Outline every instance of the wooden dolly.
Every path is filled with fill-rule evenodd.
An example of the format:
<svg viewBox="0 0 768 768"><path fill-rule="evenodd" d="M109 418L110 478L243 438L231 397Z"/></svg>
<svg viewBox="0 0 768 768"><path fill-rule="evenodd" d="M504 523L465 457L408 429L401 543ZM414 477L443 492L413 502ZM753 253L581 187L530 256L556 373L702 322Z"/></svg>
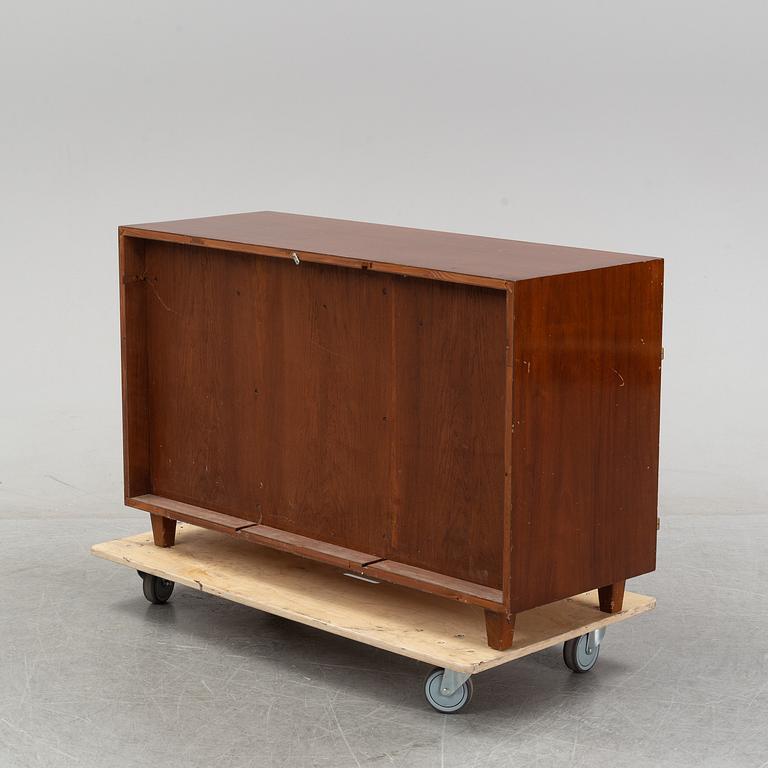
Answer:
<svg viewBox="0 0 768 768"><path fill-rule="evenodd" d="M375 582L292 554L256 546L212 531L181 523L174 548L155 547L151 532L94 545L91 554L137 570L143 580L145 597L152 603L164 604L173 592L174 582L436 666L426 677L424 691L428 703L439 712L454 714L470 702L473 690L471 675L563 642L565 664L575 672L587 672L595 665L606 626L655 608L655 598L626 592L621 613L607 614L599 610L596 590L524 612L518 616L512 649L497 651L487 646L483 609L391 584Z"/></svg>

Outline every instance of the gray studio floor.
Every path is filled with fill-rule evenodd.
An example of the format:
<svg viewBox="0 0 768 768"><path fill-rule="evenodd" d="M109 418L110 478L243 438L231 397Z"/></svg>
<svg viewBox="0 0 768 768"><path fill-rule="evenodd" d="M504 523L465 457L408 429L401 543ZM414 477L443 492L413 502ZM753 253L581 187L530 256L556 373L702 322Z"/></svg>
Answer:
<svg viewBox="0 0 768 768"><path fill-rule="evenodd" d="M178 767L321 766L340 768L367 766L579 766L620 768L629 766L768 767L768 514L753 507L704 508L697 502L664 508L658 573L635 580L631 588L658 596L658 610L608 630L597 669L579 677L564 669L559 649L552 649L477 676L473 703L463 715L441 716L426 707L420 688L427 666L181 587L168 606L150 606L144 599L135 572L89 556L89 544L146 530L148 520L113 501L83 495L80 506L89 513L76 517L76 505L45 515L45 504L21 503L15 517L7 494L0 518L0 766Z"/></svg>

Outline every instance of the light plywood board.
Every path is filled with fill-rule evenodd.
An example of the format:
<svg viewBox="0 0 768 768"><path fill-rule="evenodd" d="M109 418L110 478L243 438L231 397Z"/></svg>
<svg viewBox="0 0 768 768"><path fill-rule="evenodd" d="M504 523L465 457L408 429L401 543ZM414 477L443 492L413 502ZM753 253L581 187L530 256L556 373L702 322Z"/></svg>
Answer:
<svg viewBox="0 0 768 768"><path fill-rule="evenodd" d="M653 609L655 598L626 592L623 612L610 615L598 611L596 590L518 614L513 648L501 652L487 646L483 611L479 608L387 583L373 584L344 576L338 569L285 553L238 540L220 533L182 524L178 526L176 547L155 548L151 532L92 546L93 555L165 578L189 587L427 663L466 673L477 673L602 627Z"/></svg>

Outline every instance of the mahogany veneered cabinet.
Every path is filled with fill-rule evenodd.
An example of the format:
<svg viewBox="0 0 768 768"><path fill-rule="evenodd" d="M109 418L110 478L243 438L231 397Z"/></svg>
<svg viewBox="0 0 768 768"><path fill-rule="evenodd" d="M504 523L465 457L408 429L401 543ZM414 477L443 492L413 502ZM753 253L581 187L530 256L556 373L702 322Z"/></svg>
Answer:
<svg viewBox="0 0 768 768"><path fill-rule="evenodd" d="M489 644L502 649L511 645L515 613L598 587L603 611L620 611L624 580L655 568L663 268L662 259L268 212L120 227L125 479L126 504L151 513L156 545L172 546L178 519L364 574L483 607Z"/></svg>

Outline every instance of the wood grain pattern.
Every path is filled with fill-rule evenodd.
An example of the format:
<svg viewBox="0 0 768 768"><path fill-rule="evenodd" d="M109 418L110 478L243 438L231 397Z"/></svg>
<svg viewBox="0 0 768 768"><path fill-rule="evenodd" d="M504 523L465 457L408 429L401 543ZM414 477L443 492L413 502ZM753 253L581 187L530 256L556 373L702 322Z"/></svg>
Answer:
<svg viewBox="0 0 768 768"><path fill-rule="evenodd" d="M261 213L121 228L121 319L126 503L167 519L189 521L344 568L378 570L378 578L470 602L506 616L652 570L655 564L663 261L655 259L272 213ZM491 618L490 639L501 644L509 631Z"/></svg>
<svg viewBox="0 0 768 768"><path fill-rule="evenodd" d="M498 278L464 274L394 263L378 262L350 257L343 257L293 249L272 247L178 234L161 232L133 227L121 227L120 232L125 235L163 242L202 247L261 256L268 256L293 261L296 256L302 263L322 264L407 277L420 277L434 280L486 287L503 288L505 281Z"/></svg>
<svg viewBox="0 0 768 768"><path fill-rule="evenodd" d="M516 619L515 615L508 616L505 614L492 611L486 609L485 613L486 633L487 643L489 647L497 650L506 650L512 647L514 639L514 630Z"/></svg>
<svg viewBox="0 0 768 768"><path fill-rule="evenodd" d="M495 589L502 589L504 437L505 375L505 292L488 289L419 280L402 280L396 283L394 341L396 357L395 371L389 375L397 392L393 442L396 459L396 512L392 518L392 530L388 558Z"/></svg>
<svg viewBox="0 0 768 768"><path fill-rule="evenodd" d="M146 287L143 279L145 268L144 241L120 235L119 240L120 308L122 397L124 478L126 498L148 492L151 488L149 457L148 371L147 364L146 311Z"/></svg>
<svg viewBox="0 0 768 768"><path fill-rule="evenodd" d="M175 537L177 521L157 514L150 514L153 535L153 539L155 546L162 547L172 547L175 542Z"/></svg>
<svg viewBox="0 0 768 768"><path fill-rule="evenodd" d="M254 525L238 530L238 536L254 543L289 552L299 556L308 558L347 570L362 572L365 565L381 559L374 555L353 550L264 525Z"/></svg>
<svg viewBox="0 0 768 768"><path fill-rule="evenodd" d="M496 482L504 466L504 294L494 290L307 265L152 242L146 247L151 477L155 494L357 551L388 558L495 589L502 588L503 488Z"/></svg>
<svg viewBox="0 0 768 768"><path fill-rule="evenodd" d="M515 285L514 398L511 558L508 607L512 613L655 569L663 262L656 261L522 282Z"/></svg>
<svg viewBox="0 0 768 768"><path fill-rule="evenodd" d="M254 525L250 521L160 496L149 494L126 500L129 506L150 512L156 544L160 546L172 546L176 520L191 523L213 531L241 537L254 543L285 551L342 568L361 571L364 566L380 559L374 555L360 552L277 529L264 525Z"/></svg>
<svg viewBox="0 0 768 768"><path fill-rule="evenodd" d="M154 493L363 552L384 553L389 532L386 488L389 481L388 377L381 349L387 347L389 276L359 274L337 268L307 265L196 248L153 243L147 245L148 321L151 469Z"/></svg>
<svg viewBox="0 0 768 768"><path fill-rule="evenodd" d="M487 279L485 284L504 289L504 282L593 269L646 260L645 257L579 248L534 243L274 212L264 211L221 216L135 225L123 229L132 233L154 234L185 239L188 244L206 244L216 247L228 246L242 251L244 246L272 249L272 254L287 257L294 251L308 261L322 259L329 263L387 271L401 271L403 267L415 276L471 283L473 277Z"/></svg>
<svg viewBox="0 0 768 768"><path fill-rule="evenodd" d="M509 283L506 290L505 315L505 379L504 402L504 463L502 523L503 527L502 542L502 586L504 606L509 609L511 599L510 576L512 569L512 532L513 464L514 458L513 447L514 421L514 308L514 283Z"/></svg>
<svg viewBox="0 0 768 768"><path fill-rule="evenodd" d="M177 536L177 546L166 550L153 546L151 533L97 544L91 550L94 555L121 565L160 576L191 588L262 610L288 619L437 666L471 674L491 668L602 627L617 623L650 610L655 606L655 599L627 592L622 613L604 614L598 608L596 591L520 614L517 618L512 648L499 652L487 646L483 611L476 607L384 583L376 585L346 578L333 568L285 553L254 546L245 541L181 524Z"/></svg>
<svg viewBox="0 0 768 768"><path fill-rule="evenodd" d="M622 611L623 599L625 592L625 581L621 581L616 583L604 586L598 588L599 603L601 611L608 613L614 613Z"/></svg>
<svg viewBox="0 0 768 768"><path fill-rule="evenodd" d="M503 610L503 595L502 591L428 570L389 560L381 560L366 566L363 570L365 575L393 583L417 588L443 597L486 607L498 611Z"/></svg>
<svg viewBox="0 0 768 768"><path fill-rule="evenodd" d="M194 523L219 532L234 534L240 529L251 525L250 521L174 500L152 494L147 494L137 497L132 497L126 500L127 505L151 513L153 521L156 516L160 516L186 522Z"/></svg>

